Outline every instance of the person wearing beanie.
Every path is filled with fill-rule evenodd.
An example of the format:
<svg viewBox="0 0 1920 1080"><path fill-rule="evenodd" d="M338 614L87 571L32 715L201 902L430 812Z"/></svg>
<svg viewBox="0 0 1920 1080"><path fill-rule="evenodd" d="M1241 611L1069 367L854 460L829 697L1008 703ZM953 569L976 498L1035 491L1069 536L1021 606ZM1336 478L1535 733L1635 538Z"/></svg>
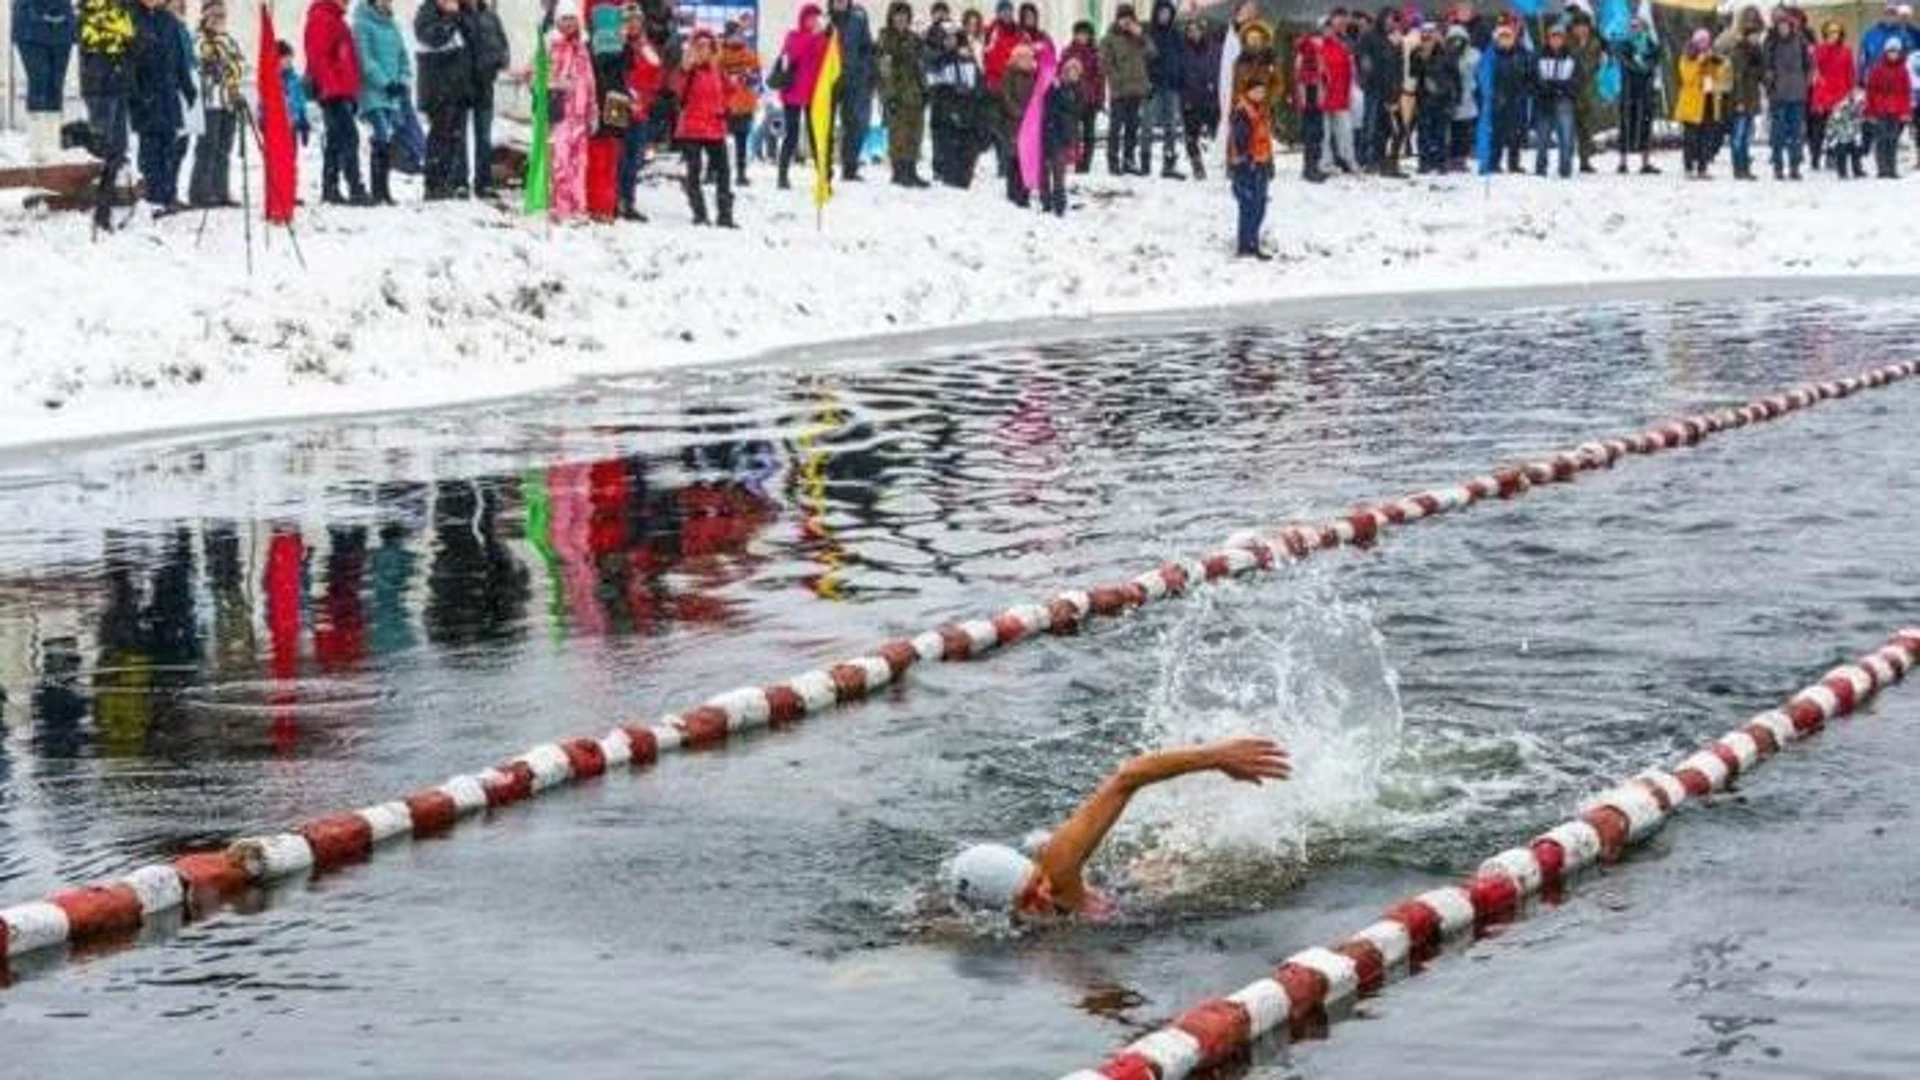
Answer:
<svg viewBox="0 0 1920 1080"><path fill-rule="evenodd" d="M1086 882L1086 868L1135 795L1146 788L1200 772L1217 772L1232 780L1256 785L1289 778L1291 765L1287 751L1271 739L1239 738L1193 747L1145 753L1121 764L1054 831L1037 837L1026 852L1001 844L973 844L945 863L941 876L948 898L959 908L976 911L999 911L1019 919L1077 916L1100 920L1116 913L1112 900Z"/></svg>
<svg viewBox="0 0 1920 1080"><path fill-rule="evenodd" d="M837 92L837 121L841 138L840 163L842 181L860 182L861 158L871 120L875 83L874 39L866 9L850 0L829 0L828 17L840 46L841 74Z"/></svg>
<svg viewBox="0 0 1920 1080"><path fill-rule="evenodd" d="M188 204L197 208L238 206L231 194L231 160L237 128L237 114L247 106L242 91L246 64L238 42L227 32L226 8L219 0L210 0L202 6L197 52L204 119L203 131L196 143L189 185Z"/></svg>
<svg viewBox="0 0 1920 1080"><path fill-rule="evenodd" d="M1481 54L1472 44L1470 33L1464 25L1456 23L1449 27L1445 37L1444 51L1454 64L1458 78L1458 93L1450 118L1448 171L1464 172L1474 157L1481 94L1478 82Z"/></svg>
<svg viewBox="0 0 1920 1080"><path fill-rule="evenodd" d="M1101 64L1107 85L1110 116L1108 128L1107 161L1109 172L1116 176L1147 171L1136 166L1141 145L1141 113L1143 104L1151 89L1149 62L1153 47L1143 30L1130 3L1117 6L1114 22L1101 40L1099 48Z"/></svg>
<svg viewBox="0 0 1920 1080"><path fill-rule="evenodd" d="M1876 176L1881 179L1898 179L1897 163L1901 134L1914 113L1912 100L1914 83L1908 67L1904 40L1897 37L1887 37L1882 44L1882 59L1869 69L1865 82L1866 93L1865 116L1876 165Z"/></svg>
<svg viewBox="0 0 1920 1080"><path fill-rule="evenodd" d="M983 74L973 55L973 45L951 23L939 22L929 28L927 36L927 78L934 179L946 186L965 189L971 185L977 156L987 141L980 104L984 95Z"/></svg>
<svg viewBox="0 0 1920 1080"><path fill-rule="evenodd" d="M134 16L130 110L133 128L139 134L139 165L144 197L154 208L156 218L186 208L177 198L178 162L175 157L175 145L185 127L185 110L198 104L187 52L180 47L185 27L161 0L142 0Z"/></svg>
<svg viewBox="0 0 1920 1080"><path fill-rule="evenodd" d="M369 199L361 177L355 114L361 83L357 52L342 0L311 0L304 27L304 53L308 79L323 115L322 202L333 204L367 205ZM348 191L339 190L343 181Z"/></svg>
<svg viewBox="0 0 1920 1080"><path fill-rule="evenodd" d="M1098 116L1106 106L1106 82L1096 41L1096 27L1090 20L1078 20L1073 25L1070 43L1062 55L1062 65L1071 60L1080 63L1081 76L1077 86L1080 96L1077 118L1079 126L1077 143L1078 149L1074 168L1077 174L1086 174L1090 169Z"/></svg>
<svg viewBox="0 0 1920 1080"><path fill-rule="evenodd" d="M1490 171L1518 174L1522 171L1521 155L1527 136L1527 115L1532 87L1534 58L1531 52L1519 45L1516 27L1510 22L1502 22L1493 32L1488 77L1491 84L1488 88L1488 97L1492 110L1491 126L1492 144Z"/></svg>
<svg viewBox="0 0 1920 1080"><path fill-rule="evenodd" d="M1227 163L1231 190L1237 206L1236 257L1268 262L1272 257L1261 249L1260 238L1268 203L1271 180L1274 176L1272 114L1268 93L1272 85L1268 78L1250 72L1229 119ZM1255 35L1250 27L1245 36L1251 42ZM1241 60L1246 61L1253 55L1251 51L1242 54ZM1254 24L1264 33L1264 24Z"/></svg>
<svg viewBox="0 0 1920 1080"><path fill-rule="evenodd" d="M1451 137L1451 115L1461 95L1459 63L1442 45L1438 25L1430 23L1422 30L1420 43L1412 59L1412 70L1415 83L1418 162L1417 173L1425 175L1438 174L1446 171Z"/></svg>
<svg viewBox="0 0 1920 1080"><path fill-rule="evenodd" d="M1181 28L1182 131L1191 174L1196 181L1205 179L1206 173L1201 148L1202 139L1211 137L1220 125L1218 115L1220 64L1220 39L1212 33L1204 19L1196 15L1184 18Z"/></svg>
<svg viewBox="0 0 1920 1080"><path fill-rule="evenodd" d="M1814 76L1812 47L1803 31L1800 19L1790 8L1776 9L1775 23L1765 42L1765 86L1768 100L1770 158L1775 179L1800 180L1808 96Z"/></svg>
<svg viewBox="0 0 1920 1080"><path fill-rule="evenodd" d="M1079 59L1069 58L1060 63L1058 80L1048 89L1043 103L1041 192L1041 210L1063 218L1067 209L1066 176L1078 155L1079 113L1083 105L1082 87L1083 73Z"/></svg>
<svg viewBox="0 0 1920 1080"><path fill-rule="evenodd" d="M733 182L735 187L751 186L747 171L749 143L762 85L761 69L758 54L747 40L744 26L737 20L729 20L724 26L718 56L718 64L726 84L727 125L733 158Z"/></svg>
<svg viewBox="0 0 1920 1080"><path fill-rule="evenodd" d="M548 43L549 61L549 167L551 179L550 218L560 223L585 214L588 141L593 127L595 103L597 99L593 65L579 16L568 10L557 17L555 30Z"/></svg>
<svg viewBox="0 0 1920 1080"><path fill-rule="evenodd" d="M1826 159L1840 179L1864 179L1864 161L1867 151L1864 91L1856 87L1832 109L1825 126ZM1848 57L1851 72L1851 56Z"/></svg>
<svg viewBox="0 0 1920 1080"><path fill-rule="evenodd" d="M1151 170L1155 137L1162 143L1162 178L1184 179L1177 166L1184 70L1181 38L1176 22L1176 7L1173 0L1154 0L1147 39L1148 53L1149 96L1140 149L1140 173L1146 176Z"/></svg>
<svg viewBox="0 0 1920 1080"><path fill-rule="evenodd" d="M912 8L903 0L896 0L888 6L886 24L881 32L877 48L880 102L888 137L888 150L892 184L915 188L930 186L919 175L918 166L926 113L926 76L922 40L912 29Z"/></svg>

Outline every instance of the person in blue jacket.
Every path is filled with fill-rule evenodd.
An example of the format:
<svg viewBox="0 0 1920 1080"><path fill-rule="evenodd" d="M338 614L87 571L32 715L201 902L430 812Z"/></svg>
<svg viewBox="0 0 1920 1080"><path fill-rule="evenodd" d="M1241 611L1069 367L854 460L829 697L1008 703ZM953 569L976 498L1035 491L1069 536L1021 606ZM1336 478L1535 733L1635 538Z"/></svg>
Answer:
<svg viewBox="0 0 1920 1080"><path fill-rule="evenodd" d="M411 62L407 43L393 15L392 0L362 0L353 11L351 27L361 75L358 103L360 118L370 126L370 199L380 205L393 205L390 184L393 139L404 119L401 111L413 107L410 98Z"/></svg>
<svg viewBox="0 0 1920 1080"><path fill-rule="evenodd" d="M1179 145L1182 138L1182 108L1185 68L1183 61L1184 44L1176 20L1176 8L1172 0L1155 0L1148 32L1148 70L1151 92L1141 139L1141 170L1144 175L1151 169L1152 148L1156 133L1162 141L1162 178L1184 179L1177 162Z"/></svg>
<svg viewBox="0 0 1920 1080"><path fill-rule="evenodd" d="M20 55L27 77L27 117L29 148L35 160L43 160L55 150L62 117L65 79L76 37L76 15L72 0L11 0L11 40Z"/></svg>
<svg viewBox="0 0 1920 1080"><path fill-rule="evenodd" d="M875 47L868 14L863 7L848 0L829 0L829 19L841 51L841 73L837 96L838 123L840 127L842 180L858 182L861 156L871 122L871 110L875 87Z"/></svg>
<svg viewBox="0 0 1920 1080"><path fill-rule="evenodd" d="M138 164L145 201L154 206L156 218L185 208L178 198L178 166L176 144L185 128L184 108L198 103L187 54L181 45L187 30L161 0L141 0L133 15L135 33L131 55L131 91L128 108L132 127L139 137Z"/></svg>
<svg viewBox="0 0 1920 1080"><path fill-rule="evenodd" d="M1857 64L1858 74L1863 79L1871 66L1883 58L1886 42L1891 39L1900 41L1904 54L1910 55L1920 43L1920 32L1912 25L1912 9L1907 3L1888 2L1879 20L1865 30L1861 38Z"/></svg>

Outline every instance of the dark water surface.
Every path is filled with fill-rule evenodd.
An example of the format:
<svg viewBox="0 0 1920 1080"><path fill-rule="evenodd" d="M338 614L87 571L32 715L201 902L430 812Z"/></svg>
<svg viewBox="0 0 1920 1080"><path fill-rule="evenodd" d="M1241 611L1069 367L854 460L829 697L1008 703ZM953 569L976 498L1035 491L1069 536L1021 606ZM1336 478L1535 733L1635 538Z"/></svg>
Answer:
<svg viewBox="0 0 1920 1080"><path fill-rule="evenodd" d="M718 752L568 791L117 954L15 973L0 999L0 1076L86 1076L1051 1077L1083 1065L1199 998L1236 989L1285 954L1356 931L1386 905L1564 817L1601 782L1675 757L1920 617L1920 386L1900 384L1389 539L977 664L920 670L904 692ZM1495 463L1907 356L1920 340L1920 303L1828 301L1614 305L1381 324L1249 325L781 369L681 373L507 405L0 458L0 904L205 843L395 796L559 735L589 734L860 651L886 637L1210 550L1229 534L1461 479ZM1256 1064L1257 1076L1912 1077L1920 1074L1915 768L1920 766L1920 692L1910 689L1776 762L1711 811L1684 814L1647 856L1365 1008L1369 1019ZM1115 848L1167 868L1171 891L1118 928L1019 934L930 915L925 895L941 857L967 839L1012 839L1055 820L1117 758L1140 747L1236 732L1272 733L1297 749L1297 782L1257 791L1199 778L1142 799Z"/></svg>

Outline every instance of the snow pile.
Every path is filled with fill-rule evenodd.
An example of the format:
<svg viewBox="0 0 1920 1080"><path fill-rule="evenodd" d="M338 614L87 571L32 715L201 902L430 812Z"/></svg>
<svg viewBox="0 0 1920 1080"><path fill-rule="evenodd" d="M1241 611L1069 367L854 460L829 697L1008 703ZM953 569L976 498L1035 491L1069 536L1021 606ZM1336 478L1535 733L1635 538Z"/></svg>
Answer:
<svg viewBox="0 0 1920 1080"><path fill-rule="evenodd" d="M879 333L1048 316L1080 317L1323 295L1717 276L1920 273L1920 250L1888 240L1911 214L1912 182L1742 183L1605 175L1569 181L1460 177L1405 183L1339 181L1316 187L1281 178L1267 228L1277 259L1268 265L1230 259L1234 208L1225 184L1079 177L1072 211L1063 222L1011 208L990 176L970 191L907 191L879 182L844 185L819 228L806 190L774 191L768 169L757 165L756 185L741 193L739 232L692 228L676 183L658 178L641 195L652 224L555 227L464 202L370 210L307 207L298 223L304 270L280 230L270 231L248 277L238 212L149 220L143 210L131 229L93 243L85 216L0 211L0 237L11 271L0 278L0 442L14 443L329 412L403 408L525 392L593 374L629 373Z"/></svg>

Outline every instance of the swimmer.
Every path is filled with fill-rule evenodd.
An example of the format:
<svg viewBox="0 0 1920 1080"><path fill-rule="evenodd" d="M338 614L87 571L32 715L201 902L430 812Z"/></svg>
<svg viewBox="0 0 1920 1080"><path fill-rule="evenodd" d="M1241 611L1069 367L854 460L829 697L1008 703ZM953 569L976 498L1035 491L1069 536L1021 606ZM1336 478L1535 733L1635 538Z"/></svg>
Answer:
<svg viewBox="0 0 1920 1080"><path fill-rule="evenodd" d="M1087 886L1082 875L1087 864L1137 792L1150 786L1196 772L1216 771L1234 780L1258 785L1267 780L1286 780L1291 772L1288 753L1279 743L1263 738L1236 738L1196 747L1149 752L1124 762L1056 829L1029 856L1004 845L984 844L966 848L946 867L946 878L952 896L965 907L1007 910L1017 916L1083 915L1095 919L1112 914L1112 904L1105 896Z"/></svg>

